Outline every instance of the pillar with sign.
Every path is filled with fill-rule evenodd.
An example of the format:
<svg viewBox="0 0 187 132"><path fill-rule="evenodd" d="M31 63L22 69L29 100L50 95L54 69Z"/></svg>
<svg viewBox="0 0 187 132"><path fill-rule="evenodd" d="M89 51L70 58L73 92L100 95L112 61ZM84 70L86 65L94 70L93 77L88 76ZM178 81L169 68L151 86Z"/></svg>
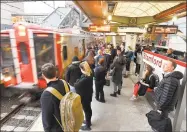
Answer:
<svg viewBox="0 0 187 132"><path fill-rule="evenodd" d="M137 41L136 42L137 38L137 35L133 34L127 34L126 37L126 41L125 50L127 51L128 50L128 46L131 46L132 49L134 52L135 48Z"/></svg>

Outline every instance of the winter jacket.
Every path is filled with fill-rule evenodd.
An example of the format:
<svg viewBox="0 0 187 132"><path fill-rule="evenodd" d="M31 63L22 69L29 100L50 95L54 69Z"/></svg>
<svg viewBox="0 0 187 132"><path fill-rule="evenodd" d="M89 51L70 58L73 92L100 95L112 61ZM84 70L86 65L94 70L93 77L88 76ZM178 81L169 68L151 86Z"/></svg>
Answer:
<svg viewBox="0 0 187 132"><path fill-rule="evenodd" d="M180 85L180 79L184 78L182 73L178 71L174 71L174 72L168 74L164 76L160 83L159 84L157 88L156 90L155 88L155 101L157 105L158 109L162 110L163 111L173 111L178 97L177 96Z"/></svg>
<svg viewBox="0 0 187 132"><path fill-rule="evenodd" d="M78 78L79 80L82 74L81 71L79 67L80 62L78 61L74 61L76 62L72 62L72 63L68 68L65 76L65 80L72 86L74 86L74 84L77 80Z"/></svg>
<svg viewBox="0 0 187 132"><path fill-rule="evenodd" d="M108 70L112 61L111 55L107 54L104 54L104 65L105 69L107 69Z"/></svg>
<svg viewBox="0 0 187 132"><path fill-rule="evenodd" d="M142 54L139 52L137 52L136 61L137 64L141 64L142 60Z"/></svg>
<svg viewBox="0 0 187 132"><path fill-rule="evenodd" d="M178 59L178 57L172 53L173 54L167 54L167 57L175 59Z"/></svg>
<svg viewBox="0 0 187 132"><path fill-rule="evenodd" d="M146 79L143 79L143 81L146 85L147 83L148 88L153 89L154 89L154 88L156 84L156 78L151 74L152 75L148 75L144 78ZM151 77L150 78L150 76L151 76Z"/></svg>
<svg viewBox="0 0 187 132"><path fill-rule="evenodd" d="M44 90L44 92L42 94L40 99L42 112L42 121L44 129L45 132L53 132L51 131L57 132L61 132L63 131L61 127L55 118L55 116L62 125L61 121L59 105L60 105L60 100L58 99L53 95L49 92ZM59 91L63 96L66 94L64 84L61 80L56 80L58 81L52 81L47 84L47 87L52 87Z"/></svg>
<svg viewBox="0 0 187 132"><path fill-rule="evenodd" d="M95 83L97 84L104 85L106 81L105 79L106 73L106 69L102 66L100 65L95 68L95 73L94 71L95 75Z"/></svg>
<svg viewBox="0 0 187 132"><path fill-rule="evenodd" d="M121 55L120 56L116 56L113 62L114 63L112 63L110 68L115 70L114 71L114 72L112 76L112 81L117 84L121 84L122 80L122 73L125 63L126 65L125 57Z"/></svg>
<svg viewBox="0 0 187 132"><path fill-rule="evenodd" d="M98 63L100 58L104 58L104 56L102 55L98 55L97 57L96 55L95 62L95 66L98 66Z"/></svg>
<svg viewBox="0 0 187 132"><path fill-rule="evenodd" d="M77 94L79 94L81 97L81 101L84 102L88 101L90 102L92 101L93 87L93 77L91 76L87 76L83 74L79 80L77 80L76 84L75 82L75 87Z"/></svg>

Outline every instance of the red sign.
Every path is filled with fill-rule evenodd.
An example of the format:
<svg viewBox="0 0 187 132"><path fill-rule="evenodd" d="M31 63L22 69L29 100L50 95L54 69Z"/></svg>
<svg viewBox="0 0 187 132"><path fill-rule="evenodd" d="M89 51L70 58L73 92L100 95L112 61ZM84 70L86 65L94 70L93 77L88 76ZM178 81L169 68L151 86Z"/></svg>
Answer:
<svg viewBox="0 0 187 132"><path fill-rule="evenodd" d="M110 26L108 25L103 26L99 26L91 25L89 28L90 31L93 32L110 32Z"/></svg>

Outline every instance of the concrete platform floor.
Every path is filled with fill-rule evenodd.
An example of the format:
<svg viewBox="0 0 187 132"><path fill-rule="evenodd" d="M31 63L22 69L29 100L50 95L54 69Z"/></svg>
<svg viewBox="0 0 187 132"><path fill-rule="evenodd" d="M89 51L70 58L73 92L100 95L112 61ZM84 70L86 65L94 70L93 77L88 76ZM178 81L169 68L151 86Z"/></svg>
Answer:
<svg viewBox="0 0 187 132"><path fill-rule="evenodd" d="M128 78L123 80L123 82L122 95L118 96L117 98L113 97L109 96L111 95L109 94L113 92L113 87L112 82L110 87L105 86L104 88L106 103L103 103L97 102L94 97L93 95L92 109L93 113L92 120L92 131L152 131L152 130L149 125L147 119L145 115L147 113L152 109L145 98L144 97L140 97L139 99L135 101L131 101L129 100L132 95L133 87L134 85L131 79ZM41 114L38 119L33 125L29 131L43 131L43 128L41 118Z"/></svg>

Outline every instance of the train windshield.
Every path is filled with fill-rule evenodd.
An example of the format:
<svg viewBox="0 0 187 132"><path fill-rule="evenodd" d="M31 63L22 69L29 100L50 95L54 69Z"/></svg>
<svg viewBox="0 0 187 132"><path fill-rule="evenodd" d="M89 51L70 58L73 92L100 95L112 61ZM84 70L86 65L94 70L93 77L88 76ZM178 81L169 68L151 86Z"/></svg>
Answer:
<svg viewBox="0 0 187 132"><path fill-rule="evenodd" d="M36 65L38 77L41 77L41 69L42 65L44 65L46 63L53 63L55 66L55 62L54 47L54 41L53 34L41 34L35 33L34 36L34 44L36 60Z"/></svg>
<svg viewBox="0 0 187 132"><path fill-rule="evenodd" d="M13 76L14 74L14 67L13 58L11 46L10 40L9 36L1 36L0 48L1 48L0 52L1 56L1 64L0 66L1 74L5 77Z"/></svg>

